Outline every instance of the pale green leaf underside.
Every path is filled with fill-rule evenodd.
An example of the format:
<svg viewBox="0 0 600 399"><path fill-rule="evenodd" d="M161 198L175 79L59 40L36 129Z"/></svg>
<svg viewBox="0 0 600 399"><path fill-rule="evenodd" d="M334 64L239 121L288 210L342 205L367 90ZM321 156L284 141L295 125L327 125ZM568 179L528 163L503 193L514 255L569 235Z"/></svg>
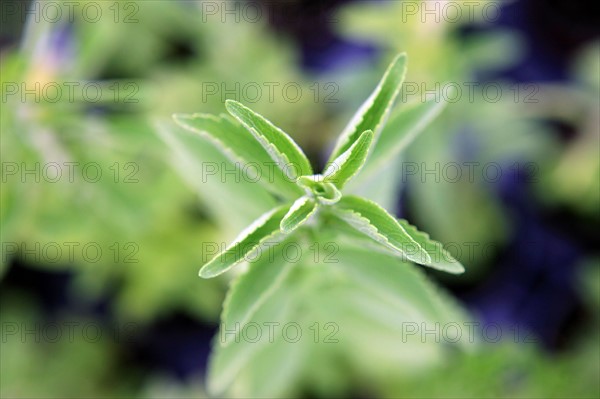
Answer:
<svg viewBox="0 0 600 399"><path fill-rule="evenodd" d="M376 173L397 156L404 151L423 130L443 109L446 105L446 101L436 101L432 99L428 101L415 103L401 108L391 116L382 130L378 139L371 151L370 155L361 171L353 182L353 185L360 182Z"/></svg>
<svg viewBox="0 0 600 399"><path fill-rule="evenodd" d="M249 370L252 375L258 367L277 368L279 363L271 364L255 363L255 359L261 359L261 353L270 346L275 346L278 341L270 342L268 334L262 333L258 341L246 339L242 336L235 334L227 340L225 345L217 344L213 346L213 350L211 354L207 379L209 392L215 396L231 397L232 395L224 395L234 382L238 382L241 376ZM279 254L275 251L276 257L272 263L273 267L288 268L287 272L283 271L283 275L276 276L276 270L272 269L262 272L262 277L278 281L275 287L267 292L265 297L257 305L252 304L244 306L239 313L229 315L227 319L231 321L240 320L240 333L242 330L241 325L250 322L256 323L263 328L266 323L280 322L282 326L291 318L293 309L292 303L296 296L289 294L297 287L289 281L297 269L293 263L286 265L284 260L279 258ZM245 289L251 289L250 285L257 283L257 290L265 287L252 277L247 282ZM235 302L241 305L238 301L246 299L246 295L241 296ZM230 330L239 330L234 325ZM301 346L297 343L290 346L295 347ZM222 324L220 328L228 326ZM228 305L230 309L233 304Z"/></svg>
<svg viewBox="0 0 600 399"><path fill-rule="evenodd" d="M294 203L282 220L280 225L282 232L287 234L293 231L308 220L311 215L316 211L317 205L315 201L308 197L304 196L295 201Z"/></svg>
<svg viewBox="0 0 600 399"><path fill-rule="evenodd" d="M310 163L306 156L298 145L294 142L292 138L261 115L251 110L240 103L232 100L226 100L226 107L230 114L242 123L268 153L273 160L280 168L284 172L292 179L304 175L309 175L313 173Z"/></svg>
<svg viewBox="0 0 600 399"><path fill-rule="evenodd" d="M221 326L222 330L211 357L208 378L209 391L215 395L233 397L238 391L249 397L298 397L297 380L310 374L323 372L316 364L326 367L329 362L334 366L341 356L352 354L348 359L355 368L364 367L365 363L388 361L380 367L385 370L388 364L412 367L414 357L420 359L431 350L442 351L447 348L432 339L423 340L416 334L408 344L398 345L398 339L406 322L425 323L429 328L449 322L462 324L468 319L443 292L439 292L420 270L398 262L388 253L375 253L363 247L341 242L337 255L338 263L319 263L325 267L314 268L312 255L288 265L280 252L276 253L273 261L261 265L262 259L250 265L248 272L240 276L232 286ZM320 321L321 328L327 322L335 323L340 329L334 337L338 342L334 344L321 342L326 338L320 334L320 343L315 344L313 332L309 327ZM291 322L298 323L305 333L297 343L282 341L282 328ZM244 329L250 322L264 328L259 341L244 339ZM284 373L287 382L284 386L271 384L271 379ZM264 323L275 323L278 327L272 341ZM298 368L289 368L285 364L291 355L299 363ZM464 347L472 346L466 333L458 343ZM368 352L355 350L366 342L370 344ZM292 394L284 388L294 387ZM225 332L228 339L222 340ZM268 283L275 285L271 290ZM233 326L237 321L239 328Z"/></svg>
<svg viewBox="0 0 600 399"><path fill-rule="evenodd" d="M352 276L363 286L365 290L370 289L386 302L398 304L398 308L411 308L415 310L414 314L429 320L437 320L441 322L462 322L468 318L457 304L442 290L436 287L425 275L422 270L412 267L395 267L389 254L376 253L359 246L346 246L341 243L339 255L340 262L330 265Z"/></svg>
<svg viewBox="0 0 600 399"><path fill-rule="evenodd" d="M366 161L373 138L373 132L369 130L362 133L358 139L344 152L331 163L327 167L323 173L324 181L334 183L338 189L342 189L346 182L347 182L360 171Z"/></svg>
<svg viewBox="0 0 600 399"><path fill-rule="evenodd" d="M265 252L255 261L251 263L247 271L241 274L235 279L230 287L225 300L221 317L221 329L241 331L254 314L269 297L277 290L292 268L292 264L286 261L281 250L273 253ZM220 346L226 346L236 339L237 334L220 334L219 341ZM278 245L284 245L289 241L284 241Z"/></svg>
<svg viewBox="0 0 600 399"><path fill-rule="evenodd" d="M261 246L275 243L283 237L282 233L277 236L280 231L280 224L283 218L289 209L289 206L281 206L263 215L250 226L242 232L226 250L217 255L200 269L200 276L204 278L209 278L217 276L225 272L234 266L250 258Z"/></svg>
<svg viewBox="0 0 600 399"><path fill-rule="evenodd" d="M372 130L377 139L391 108L399 92L406 73L406 54L402 53L397 56L389 66L375 90L360 108L341 134L330 157L329 162L331 162L351 146L365 130Z"/></svg>
<svg viewBox="0 0 600 399"><path fill-rule="evenodd" d="M208 114L197 114L174 114L173 118L177 124L187 130L200 135L214 144L234 163L238 162L244 165L254 164L251 170L258 169L260 176L259 183L276 195L281 195L291 198L296 198L301 192L294 182L284 176L279 168L272 168L273 160L257 140L242 126L229 119L227 115L216 116ZM225 168L225 165L216 165L217 168ZM223 172L219 169L217 173ZM270 173L271 169L275 173Z"/></svg>
<svg viewBox="0 0 600 399"><path fill-rule="evenodd" d="M158 122L154 125L159 136L172 150L171 162L184 180L199 196L206 211L225 231L238 232L250 224L258 217L277 205L276 199L261 185L248 181L243 180L236 184L223 184L219 175L206 175L206 163L225 165L229 170L236 167L213 142L204 138L199 133L166 123ZM256 201L245 201L244 198L254 198ZM206 179L198 178L204 175Z"/></svg>

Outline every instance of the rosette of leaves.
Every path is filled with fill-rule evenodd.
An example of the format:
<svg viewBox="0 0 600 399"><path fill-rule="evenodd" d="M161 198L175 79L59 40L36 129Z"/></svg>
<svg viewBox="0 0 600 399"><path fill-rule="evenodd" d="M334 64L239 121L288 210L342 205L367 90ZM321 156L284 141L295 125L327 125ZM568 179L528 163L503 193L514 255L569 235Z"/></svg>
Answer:
<svg viewBox="0 0 600 399"><path fill-rule="evenodd" d="M404 220L396 218L375 202L355 194L359 189L352 181L366 181L406 146L440 105L429 102L416 105L398 114L391 130L383 128L405 77L406 55L401 53L391 63L377 87L342 132L323 172L315 173L307 157L291 137L263 117L238 102L227 100L226 107L231 115L179 114L173 116L179 125L210 140L241 168L252 164L254 172L245 176L269 192L275 205L240 234L232 244L216 255L201 268L200 276L206 278L217 276L240 264L247 264L246 269L235 277L224 305L221 328L210 363L208 386L211 393L238 396L270 396L293 395L306 390L319 395L341 394L355 388L357 381L353 376L360 375L363 384L373 389L393 371L414 370L441 357L442 345L413 337L401 341L400 334L406 323L461 322L466 317L451 299L439 293L412 263L452 273L461 273L465 270L442 246ZM328 246L334 249L320 257L314 249ZM289 326L294 326L296 335L290 338ZM275 327L287 327L278 334ZM288 254L292 247L297 255Z"/></svg>

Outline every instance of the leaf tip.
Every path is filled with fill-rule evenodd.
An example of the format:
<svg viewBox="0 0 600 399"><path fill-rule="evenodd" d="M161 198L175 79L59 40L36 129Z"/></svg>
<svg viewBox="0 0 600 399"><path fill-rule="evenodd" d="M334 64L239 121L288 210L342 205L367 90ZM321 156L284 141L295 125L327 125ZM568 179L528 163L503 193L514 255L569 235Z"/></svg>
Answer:
<svg viewBox="0 0 600 399"><path fill-rule="evenodd" d="M173 113L171 116L171 117L175 122L179 122L187 117L187 114L179 113Z"/></svg>
<svg viewBox="0 0 600 399"><path fill-rule="evenodd" d="M463 265L457 261L456 261L452 263L444 270L452 274L459 275L465 273L465 269Z"/></svg>
<svg viewBox="0 0 600 399"><path fill-rule="evenodd" d="M198 276L204 279L209 279L214 277L218 275L220 273L214 273L209 267L208 268L209 264L206 264L200 268L198 275L200 275Z"/></svg>
<svg viewBox="0 0 600 399"><path fill-rule="evenodd" d="M404 64L404 68L402 69L406 69L406 65L408 58L408 56L406 52L401 52L395 56L390 64L390 67L399 63L403 63Z"/></svg>
<svg viewBox="0 0 600 399"><path fill-rule="evenodd" d="M283 220L280 224L280 229L282 233L287 234L291 233L294 229L292 226L287 223L283 223L285 222Z"/></svg>
<svg viewBox="0 0 600 399"><path fill-rule="evenodd" d="M245 107L241 103L235 100L231 99L226 99L225 102L225 106L228 111L230 111L233 107L233 109L241 107Z"/></svg>

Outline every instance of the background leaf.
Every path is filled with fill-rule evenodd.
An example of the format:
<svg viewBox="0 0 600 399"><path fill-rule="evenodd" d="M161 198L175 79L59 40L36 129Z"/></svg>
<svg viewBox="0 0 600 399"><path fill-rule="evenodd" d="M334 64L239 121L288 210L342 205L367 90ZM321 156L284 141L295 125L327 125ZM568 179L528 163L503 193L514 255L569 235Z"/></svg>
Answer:
<svg viewBox="0 0 600 399"><path fill-rule="evenodd" d="M243 328L247 322L252 318L257 309L261 307L279 287L291 270L292 265L285 261L282 250L275 250L271 252L263 252L258 258L250 263L248 269L236 277L232 282L223 305L223 311L221 317L222 328L231 329ZM221 332L218 341L220 345L226 346L232 341L239 341L238 335L225 334ZM284 246L293 241L285 240L278 245Z"/></svg>
<svg viewBox="0 0 600 399"><path fill-rule="evenodd" d="M424 102L418 102L411 104L402 105L393 115L385 125L366 162L363 168L356 178L352 182L353 187L365 182L374 174L386 166L396 157L404 151L412 142L443 109L446 105L446 101L436 101L434 98Z"/></svg>
<svg viewBox="0 0 600 399"><path fill-rule="evenodd" d="M439 338L429 334L430 339L423 339L421 332L413 335L406 334L406 324L432 327L436 324L454 323L461 325L470 319L444 293L437 290L425 277L421 271L389 254L375 253L345 238L336 241L339 250L332 259L315 259L307 244L303 246L303 256L299 259L287 260L280 254L274 263L286 276L277 279L276 289L260 299L261 303L253 309L252 317L247 319L247 329L240 328L239 338L224 346L216 341L209 367L209 387L213 394L229 396L294 397L307 390L314 392L318 397L327 397L341 388L337 385L340 380L363 381L360 376L372 378L383 372L401 374L439 362L441 355L449 348L439 344ZM455 344L467 348L473 346L465 335ZM277 326L272 337L268 334L265 322ZM366 344L370 351L359 352L349 349ZM259 277L246 274L239 278L240 284L246 278L253 280ZM301 328L301 335L297 341L292 333L296 328ZM248 309L241 297L236 301L242 309ZM277 381L272 382L274 377L286 379L287 385ZM260 339L255 339L257 328L261 331ZM336 231L321 231L326 236ZM266 285L257 282L259 290ZM349 395L353 387L352 382L348 388ZM292 325L287 334L282 331Z"/></svg>

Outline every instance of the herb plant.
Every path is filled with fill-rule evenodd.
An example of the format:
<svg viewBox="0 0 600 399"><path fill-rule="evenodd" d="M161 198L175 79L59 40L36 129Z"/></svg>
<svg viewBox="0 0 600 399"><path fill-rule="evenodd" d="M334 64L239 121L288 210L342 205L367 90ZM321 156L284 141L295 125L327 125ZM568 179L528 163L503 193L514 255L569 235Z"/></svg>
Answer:
<svg viewBox="0 0 600 399"><path fill-rule="evenodd" d="M249 177L271 194L275 206L261 216L238 236L233 243L209 260L200 270L200 277L207 278L218 276L239 264L247 264L246 270L237 275L229 290L222 315L221 332L212 357L209 374L209 389L214 393L228 393L232 395L278 395L294 393L309 381L313 389L324 395L331 380L321 386L315 380L320 371L316 364L330 364L352 345L359 358L345 360L355 369L366 366L368 357L355 346L388 330L376 359L384 367L386 356L392 364L407 354L394 348L398 321L456 321L464 317L448 298L443 298L409 262L452 273L461 273L465 270L440 244L402 219L397 219L374 201L354 194L361 189L355 182L365 182L403 150L424 126L442 107L436 102L419 103L395 115L388 129L383 128L399 92L406 72L406 55L401 53L393 60L373 93L361 107L341 134L322 173L315 174L309 160L293 139L262 116L236 101L225 101L229 115L177 114L173 117L180 126L209 140L240 168L252 165L258 172ZM249 339L244 332L245 327L301 321L314 328L314 342L291 342L285 337ZM291 244L305 248L335 242L335 261L306 252L292 261L286 252ZM320 322L343 334L343 340L324 342L340 344L333 349L322 347L317 336ZM263 173L270 165L272 173ZM244 197L242 201L258 200Z"/></svg>

